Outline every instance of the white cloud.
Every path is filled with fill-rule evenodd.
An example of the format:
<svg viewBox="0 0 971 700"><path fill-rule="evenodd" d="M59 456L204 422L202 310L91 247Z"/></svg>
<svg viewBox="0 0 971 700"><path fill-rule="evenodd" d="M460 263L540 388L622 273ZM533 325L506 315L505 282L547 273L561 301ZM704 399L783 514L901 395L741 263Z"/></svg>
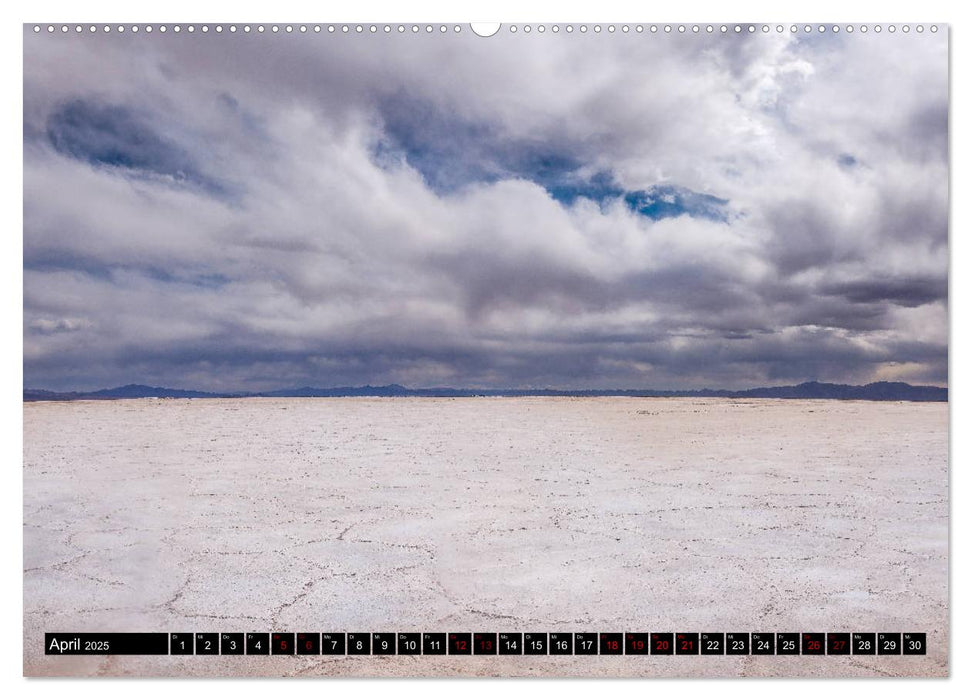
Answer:
<svg viewBox="0 0 971 700"><path fill-rule="evenodd" d="M466 36L86 36L82 39L28 34L25 38L25 383L42 388L86 388L129 382L232 389L396 382L412 385L727 386L810 379L865 382L902 367L915 380L946 383L946 300L939 292L947 273L947 57L945 36L848 36L798 39L788 36L501 36L485 41ZM626 192L664 184L728 200L726 221L687 215L654 220L631 211L621 200L557 202L539 170L545 157L582 184L602 172ZM103 123L84 123L63 108L73 100L99 107ZM53 116L81 151L68 153L51 138ZM445 192L422 178L434 169L462 179ZM410 150L395 131L417 130L425 151ZM110 151L115 138L137 156ZM158 154L176 148L187 163ZM83 150L100 138L102 151Z"/></svg>

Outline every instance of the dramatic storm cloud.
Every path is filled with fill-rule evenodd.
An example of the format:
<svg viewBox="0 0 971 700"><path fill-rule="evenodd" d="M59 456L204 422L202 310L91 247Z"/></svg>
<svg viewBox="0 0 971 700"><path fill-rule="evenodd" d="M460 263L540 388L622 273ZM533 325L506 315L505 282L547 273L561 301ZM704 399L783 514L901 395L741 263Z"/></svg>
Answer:
<svg viewBox="0 0 971 700"><path fill-rule="evenodd" d="M27 387L63 390L137 383L216 390L398 383L414 387L735 388L811 380L863 383L882 379L947 383L948 103L947 39L944 33L702 35L501 33L487 40L463 33L151 34L24 34L24 382Z"/></svg>

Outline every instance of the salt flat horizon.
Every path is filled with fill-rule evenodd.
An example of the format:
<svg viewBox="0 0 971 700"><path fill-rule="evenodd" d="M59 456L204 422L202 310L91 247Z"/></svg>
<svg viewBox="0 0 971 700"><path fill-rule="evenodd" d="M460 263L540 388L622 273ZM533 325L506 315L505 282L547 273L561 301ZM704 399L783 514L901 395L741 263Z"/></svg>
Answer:
<svg viewBox="0 0 971 700"><path fill-rule="evenodd" d="M539 387L438 385L406 386L398 383L346 385L335 384L315 386L307 384L260 390L225 390L186 388L186 382L175 382L179 387L134 383L88 390L67 389L63 390L23 387L24 401L144 398L231 398L264 397L293 398L304 397L383 396L467 397L490 396L620 396L710 398L760 398L904 400L922 400L947 401L948 382L917 384L901 381L878 380L862 384L823 382L813 379L794 384L750 384L742 388L726 388L713 381L700 388L615 387L589 387L585 388L552 386Z"/></svg>
<svg viewBox="0 0 971 700"><path fill-rule="evenodd" d="M948 674L947 471L948 404L781 399L603 398L549 397L484 398L368 397L285 399L237 398L24 403L24 671L26 675L667 676L942 676ZM42 651L44 631L703 631L926 631L928 654L922 657L491 657L268 657L47 657Z"/></svg>

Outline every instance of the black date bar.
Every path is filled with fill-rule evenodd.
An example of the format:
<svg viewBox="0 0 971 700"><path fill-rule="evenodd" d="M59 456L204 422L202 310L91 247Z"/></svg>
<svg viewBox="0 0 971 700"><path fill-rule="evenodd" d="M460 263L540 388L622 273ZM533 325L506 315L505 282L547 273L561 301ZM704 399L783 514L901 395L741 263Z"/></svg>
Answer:
<svg viewBox="0 0 971 700"><path fill-rule="evenodd" d="M169 655L169 634L165 633L45 633L45 655Z"/></svg>

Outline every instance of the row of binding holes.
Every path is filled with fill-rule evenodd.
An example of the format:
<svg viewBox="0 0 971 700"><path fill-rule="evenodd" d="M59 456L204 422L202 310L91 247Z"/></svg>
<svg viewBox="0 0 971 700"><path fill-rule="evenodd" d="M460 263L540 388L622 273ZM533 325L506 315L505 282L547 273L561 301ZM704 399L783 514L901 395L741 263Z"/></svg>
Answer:
<svg viewBox="0 0 971 700"><path fill-rule="evenodd" d="M60 32L65 33L73 31L77 33L113 32L122 33L128 31L135 33L142 31L148 33L156 31L163 33L170 31L176 33L186 32L191 33L199 32L206 33L213 31L217 33L229 32L258 33L377 33L407 32L416 33L445 33L452 31L457 33L463 31L459 25L371 25L228 25L202 26L190 25L159 25L155 28L151 25L117 25L113 27L109 25L100 26L94 25L46 25L46 31L50 33ZM40 34L45 28L41 25L33 25L33 31Z"/></svg>
<svg viewBox="0 0 971 700"><path fill-rule="evenodd" d="M568 33L572 33L577 30L581 33L586 33L592 28L593 33L600 33L605 30L609 33L621 32L680 33L756 33L785 32L796 33L827 32L838 33L842 31L850 33L858 31L865 33L871 30L877 33L884 31L882 25L861 25L857 27L850 25L841 26L837 25L777 25L773 27L768 25L616 25L611 24L606 26L598 25L563 25L550 25L548 30L556 34L562 30ZM909 33L913 28L909 25L900 25L899 30L904 33ZM521 30L527 33L534 31L531 25L521 25ZM886 30L891 33L898 31L898 25L887 25ZM546 25L536 25L535 31L542 33L547 31ZM913 29L918 33L923 33L926 28L922 25L915 25ZM512 25L507 28L512 33L520 32L520 26ZM929 25L929 31L935 33L939 30L936 25Z"/></svg>
<svg viewBox="0 0 971 700"><path fill-rule="evenodd" d="M40 34L45 28L48 33L88 32L93 34L98 31L124 33L125 31L150 33L156 30L161 33L171 31L175 33L215 32L272 33L319 33L324 31L328 33L433 33L462 32L460 25L373 25L230 25L226 26L164 25L129 25L104 26L90 25L33 25L33 31ZM584 25L549 25L548 30L556 34L561 31L586 33L591 29L595 33L620 31L624 33L634 32L693 33L770 33L774 28L775 33L848 32L883 32L883 26L825 25L768 25L606 25L599 25ZM533 25L509 25L508 32L515 33L519 31L529 33L534 30ZM535 25L535 32L546 33L547 25ZM898 30L906 34L911 31L911 25L901 25ZM887 25L885 30L891 33L898 31L897 25ZM918 33L924 33L924 25L916 25L912 28ZM935 33L939 30L936 25L929 25L929 31Z"/></svg>

